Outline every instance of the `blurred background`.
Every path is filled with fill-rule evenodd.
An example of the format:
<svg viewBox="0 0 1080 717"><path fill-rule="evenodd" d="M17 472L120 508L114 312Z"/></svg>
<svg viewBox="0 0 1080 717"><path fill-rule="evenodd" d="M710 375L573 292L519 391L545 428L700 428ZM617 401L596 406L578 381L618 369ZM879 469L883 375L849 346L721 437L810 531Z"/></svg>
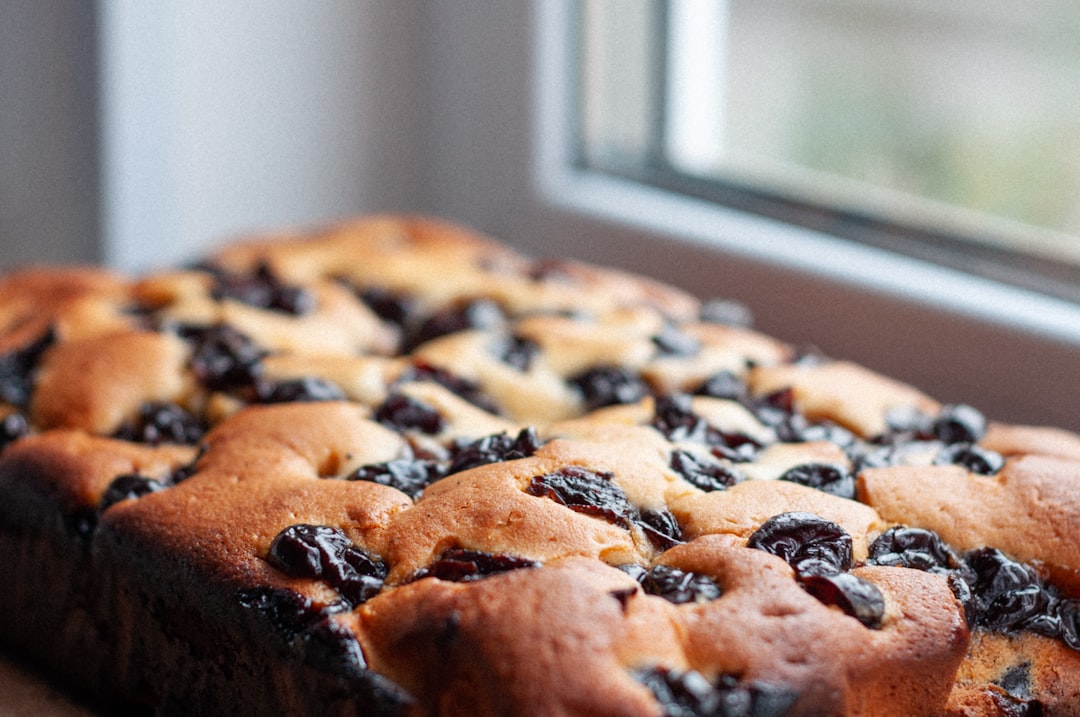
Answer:
<svg viewBox="0 0 1080 717"><path fill-rule="evenodd" d="M1080 426L1080 202L1080 8L1065 0L1035 0L1021 5L979 0L391 0L182 0L39 0L0 3L0 269L40 262L100 262L131 273L194 259L218 242L246 233L316 225L354 214L381 211L434 213L474 226L538 255L571 255L648 273L706 296L729 296L751 305L761 330L873 366L948 400L982 396L979 407L1002 418Z"/></svg>
<svg viewBox="0 0 1080 717"><path fill-rule="evenodd" d="M185 0L181 2L39 0L0 4L0 191L0 242L5 266L36 260L99 260L127 270L171 263L237 232L318 222L379 207L416 209L422 149L422 2L305 2Z"/></svg>

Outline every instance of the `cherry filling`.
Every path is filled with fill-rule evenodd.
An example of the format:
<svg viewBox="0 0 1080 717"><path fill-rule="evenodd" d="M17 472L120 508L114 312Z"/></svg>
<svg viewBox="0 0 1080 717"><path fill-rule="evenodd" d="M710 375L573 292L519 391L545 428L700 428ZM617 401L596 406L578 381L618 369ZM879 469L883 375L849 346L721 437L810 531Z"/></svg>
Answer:
<svg viewBox="0 0 1080 717"><path fill-rule="evenodd" d="M413 458L403 458L385 462L362 466L348 476L347 480L369 481L394 488L401 491L414 500L418 499L423 490L446 475L446 469L437 461Z"/></svg>
<svg viewBox="0 0 1080 717"><path fill-rule="evenodd" d="M660 705L663 717L784 717L799 698L798 693L788 688L758 681L744 681L733 675L721 675L715 684L695 670L682 670L657 666L636 672L635 677L651 691Z"/></svg>
<svg viewBox="0 0 1080 717"><path fill-rule="evenodd" d="M29 404L34 382L34 371L42 355L56 341L55 332L51 328L26 346L0 356L0 402L5 402L20 408L26 408Z"/></svg>
<svg viewBox="0 0 1080 717"><path fill-rule="evenodd" d="M902 526L894 526L876 538L870 545L868 563L872 564L909 568L938 573L943 573L962 569L961 557L933 531Z"/></svg>
<svg viewBox="0 0 1080 717"><path fill-rule="evenodd" d="M650 425L659 431L672 442L697 442L708 446L716 456L736 462L745 462L753 459L756 452L762 445L743 433L722 431L710 425L693 411L690 395L684 394L672 394L656 397L654 415Z"/></svg>
<svg viewBox="0 0 1080 717"><path fill-rule="evenodd" d="M287 285L274 275L269 266L264 263L258 266L254 273L248 274L231 273L210 267L203 267L215 275L215 282L210 295L216 300L231 299L254 307L276 311L293 315L307 314L315 308L315 298L306 290L299 287Z"/></svg>
<svg viewBox="0 0 1080 717"><path fill-rule="evenodd" d="M457 376L446 370L421 363L413 363L396 379L395 384L427 381L437 383L461 398L491 413L500 414L499 408L488 396L484 394L475 382Z"/></svg>
<svg viewBox="0 0 1080 717"><path fill-rule="evenodd" d="M370 287L357 292L361 301L377 315L384 320L403 327L415 308L415 299L406 295L375 287Z"/></svg>
<svg viewBox="0 0 1080 717"><path fill-rule="evenodd" d="M257 346L252 339L231 326L219 324L212 326L185 326L180 328L180 335L192 341L194 345L189 365L198 380L208 389L224 391L254 387L261 379L263 370L261 360L267 353Z"/></svg>
<svg viewBox="0 0 1080 717"><path fill-rule="evenodd" d="M542 445L534 428L528 427L523 429L513 438L504 432L483 437L475 441L458 443L453 448L453 458L447 472L451 474L488 464L531 457Z"/></svg>
<svg viewBox="0 0 1080 717"><path fill-rule="evenodd" d="M263 622L269 625L288 651L295 655L301 662L345 680L337 685L337 689L346 689L357 701L358 713L389 716L408 714L414 702L413 698L399 686L383 676L369 670L357 637L352 631L331 618L341 606L318 606L309 598L289 589L262 586L237 591L236 598L239 605Z"/></svg>
<svg viewBox="0 0 1080 717"><path fill-rule="evenodd" d="M708 377L694 392L695 394L719 399L732 400L742 403L748 402L749 396L749 390L745 382L733 372L725 370Z"/></svg>
<svg viewBox="0 0 1080 717"><path fill-rule="evenodd" d="M140 408L137 416L131 421L125 422L113 436L122 440L157 445L162 443L177 444L193 444L201 440L206 431L206 425L202 420L176 404L164 402L146 402Z"/></svg>
<svg viewBox="0 0 1080 717"><path fill-rule="evenodd" d="M666 323L660 332L651 338L661 356L670 356L685 357L692 356L698 353L700 349L700 343L697 339L682 331L674 324Z"/></svg>
<svg viewBox="0 0 1080 717"><path fill-rule="evenodd" d="M1080 600L1063 596L1056 587L1046 582L1032 566L1013 560L998 549L986 547L970 551L960 556L931 531L897 525L879 536L870 546L868 563L912 568L947 575L950 586L964 608L968 625L998 632L1028 631L1060 639L1073 649L1080 650Z"/></svg>
<svg viewBox="0 0 1080 717"><path fill-rule="evenodd" d="M849 570L852 566L852 540L849 534L839 525L807 512L786 512L770 518L749 537L748 546L780 557L799 573L821 572L834 573Z"/></svg>
<svg viewBox="0 0 1080 717"><path fill-rule="evenodd" d="M557 472L533 477L527 489L529 495L548 498L577 512L598 517L628 529L637 511L620 487L613 482L614 474L607 472L598 472L579 466L568 466Z"/></svg>
<svg viewBox="0 0 1080 717"><path fill-rule="evenodd" d="M636 403L652 392L649 385L638 375L624 368L615 366L599 366L587 370L569 379L569 383L579 391L584 401L586 410L590 411L607 406Z"/></svg>
<svg viewBox="0 0 1080 717"><path fill-rule="evenodd" d="M394 392L389 395L386 400L375 409L374 416L377 421L392 428L404 431L414 429L426 434L433 435L442 431L445 426L445 422L438 411L419 401L403 394Z"/></svg>
<svg viewBox="0 0 1080 717"><path fill-rule="evenodd" d="M502 325L506 316L499 304L489 299L478 299L445 308L427 318L409 338L407 350L410 351L421 344L444 335L472 329L489 329Z"/></svg>
<svg viewBox="0 0 1080 717"><path fill-rule="evenodd" d="M314 376L308 376L300 378L282 381L274 383L266 382L260 382L257 388L257 400L263 403L280 403L334 401L345 400L347 397L344 391L336 384L328 380Z"/></svg>
<svg viewBox="0 0 1080 717"><path fill-rule="evenodd" d="M112 505L128 499L135 499L166 488L167 484L139 474L124 474L114 478L103 493L99 502L98 513L103 512Z"/></svg>
<svg viewBox="0 0 1080 717"><path fill-rule="evenodd" d="M852 543L850 535L840 526L810 513L802 512L789 512L772 517L750 536L747 545L780 557L791 566L800 585L824 604L838 607L867 627L874 628L880 627L885 608L884 599L879 589L871 583L846 571L852 567Z"/></svg>
<svg viewBox="0 0 1080 717"><path fill-rule="evenodd" d="M743 476L732 467L706 457L696 455L688 451L682 450L676 450L671 453L669 466L691 484L700 489L707 492L718 490L724 490L743 480Z"/></svg>
<svg viewBox="0 0 1080 717"><path fill-rule="evenodd" d="M1004 458L999 454L972 443L955 443L947 445L940 450L934 458L933 463L939 465L945 465L952 464L961 466L971 472L984 475L996 475L1004 466Z"/></svg>
<svg viewBox="0 0 1080 717"><path fill-rule="evenodd" d="M840 497L854 500L856 492L855 477L841 466L818 463L808 463L794 466L782 474L778 479L800 484L809 487Z"/></svg>
<svg viewBox="0 0 1080 717"><path fill-rule="evenodd" d="M605 471L595 471L579 466L568 466L556 472L533 477L526 491L530 495L548 498L576 512L597 517L624 528L637 524L657 549L664 550L682 541L681 529L674 517L665 508L641 511L632 504L619 486L613 482L614 475Z"/></svg>
<svg viewBox="0 0 1080 717"><path fill-rule="evenodd" d="M999 550L992 548L983 548L966 553L963 559L974 575L969 581L973 598L969 605L975 625L996 631L1029 630L1050 636L1059 636L1063 627L1057 613L1059 599L1055 590L1047 586L1032 567L1012 560Z"/></svg>
<svg viewBox="0 0 1080 717"><path fill-rule="evenodd" d="M647 569L631 564L618 567L638 581L645 593L661 597L675 604L707 602L718 598L724 593L716 581L707 575L683 570L667 565L660 564Z"/></svg>
<svg viewBox="0 0 1080 717"><path fill-rule="evenodd" d="M504 554L497 554L461 548L452 548L445 551L427 567L416 573L414 579L433 577L443 580L457 582L469 582L479 580L492 575L519 569L540 567L540 563L530 559Z"/></svg>
<svg viewBox="0 0 1080 717"><path fill-rule="evenodd" d="M534 340L514 335L500 342L492 348L492 352L499 360L521 372L527 372L533 361L540 351L540 346Z"/></svg>
<svg viewBox="0 0 1080 717"><path fill-rule="evenodd" d="M354 607L373 597L381 591L388 572L386 565L379 559L353 544L342 530L326 526L295 524L281 531L271 543L267 557L271 565L294 577L303 577L323 580L339 591L348 607Z"/></svg>

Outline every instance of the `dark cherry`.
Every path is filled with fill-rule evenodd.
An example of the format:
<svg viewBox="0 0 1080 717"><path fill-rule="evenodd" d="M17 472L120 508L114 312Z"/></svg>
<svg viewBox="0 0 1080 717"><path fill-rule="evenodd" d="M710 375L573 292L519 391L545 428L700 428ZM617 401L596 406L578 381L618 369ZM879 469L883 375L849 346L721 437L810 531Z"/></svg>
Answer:
<svg viewBox="0 0 1080 717"><path fill-rule="evenodd" d="M166 487L162 482L137 474L123 474L113 479L102 495L99 504L98 511L102 512L111 506L124 500L135 499L162 490Z"/></svg>
<svg viewBox="0 0 1080 717"><path fill-rule="evenodd" d="M1070 598L1057 600L1054 612L1060 626L1059 636L1068 646L1075 650L1080 650L1080 599Z"/></svg>
<svg viewBox="0 0 1080 717"><path fill-rule="evenodd" d="M587 410L593 410L612 405L635 403L651 393L649 386L640 376L624 368L613 366L598 366L583 372L569 379L569 383L578 389L582 394Z"/></svg>
<svg viewBox="0 0 1080 717"><path fill-rule="evenodd" d="M443 430L445 423L440 413L434 409L419 401L400 393L391 393L384 402L375 409L374 416L376 420L393 428L404 430L416 429L423 433L431 435L436 434Z"/></svg>
<svg viewBox="0 0 1080 717"><path fill-rule="evenodd" d="M411 337L408 349L415 348L421 344L444 335L472 329L488 329L497 327L505 321L505 314L497 303L488 299L479 299L462 304L448 307L436 313L425 320Z"/></svg>
<svg viewBox="0 0 1080 717"><path fill-rule="evenodd" d="M711 426L692 410L691 396L679 393L656 397L654 414L651 425L673 442L696 442L708 445L716 456L736 462L745 462L752 459L760 444L744 434L721 431Z"/></svg>
<svg viewBox="0 0 1080 717"><path fill-rule="evenodd" d="M724 592L714 579L706 575L682 570L668 565L656 565L647 570L634 565L635 570L622 568L637 579L645 593L665 598L675 604L710 601L719 598Z"/></svg>
<svg viewBox="0 0 1080 717"><path fill-rule="evenodd" d="M29 434L31 429L26 416L21 413L11 413L0 420L0 450L2 450L8 445Z"/></svg>
<svg viewBox="0 0 1080 717"><path fill-rule="evenodd" d="M700 349L700 343L697 339L682 331L675 324L667 323L657 335L653 336L652 340L660 355L685 357L697 354Z"/></svg>
<svg viewBox="0 0 1080 717"><path fill-rule="evenodd" d="M961 571L947 573L946 578L948 586L964 610L965 621L969 629L975 628L975 618L974 597L969 583Z"/></svg>
<svg viewBox="0 0 1080 717"><path fill-rule="evenodd" d="M247 336L231 326L220 324L209 327L183 327L180 331L181 335L192 340L194 345L190 366L196 377L209 390L225 390L253 387L262 377L261 359L267 354Z"/></svg>
<svg viewBox="0 0 1080 717"><path fill-rule="evenodd" d="M521 430L513 439L505 432L486 436L474 441L456 445L453 450L453 458L447 472L451 474L487 464L530 457L540 448L541 443L534 428L528 427Z"/></svg>
<svg viewBox="0 0 1080 717"><path fill-rule="evenodd" d="M475 581L493 575L518 569L540 567L540 562L512 555L497 554L460 548L453 548L446 551L428 567L416 574L415 579L433 577L443 580L457 582L466 582Z"/></svg>
<svg viewBox="0 0 1080 717"><path fill-rule="evenodd" d="M635 521L643 531L654 547L660 550L666 550L683 542L682 530L673 514L665 508L650 510L643 510Z"/></svg>
<svg viewBox="0 0 1080 717"><path fill-rule="evenodd" d="M982 413L968 404L945 405L934 420L932 426L933 436L946 443L976 443L984 436L986 429L986 420Z"/></svg>
<svg viewBox="0 0 1080 717"><path fill-rule="evenodd" d="M738 327L747 328L753 325L754 320L751 310L744 304L736 300L714 298L704 302L699 311L699 317L703 322Z"/></svg>
<svg viewBox="0 0 1080 717"><path fill-rule="evenodd" d="M637 679L651 691L661 706L663 717L711 717L719 713L720 697L713 685L699 672L692 670L683 670L655 667L638 673Z"/></svg>
<svg viewBox="0 0 1080 717"><path fill-rule="evenodd" d="M696 394L721 399L739 401L746 401L749 395L749 390L745 382L733 372L724 370L712 375L701 384L694 392Z"/></svg>
<svg viewBox="0 0 1080 717"><path fill-rule="evenodd" d="M832 464L808 463L795 466L784 472L778 479L792 482L819 490L830 494L849 499L855 499L855 479L846 469Z"/></svg>
<svg viewBox="0 0 1080 717"><path fill-rule="evenodd" d="M237 591L236 596L239 603L243 608L251 610L261 618L269 622L286 643L293 643L296 637L326 618L330 613L330 609L317 607L311 599L293 590L277 587L261 586Z"/></svg>
<svg viewBox="0 0 1080 717"><path fill-rule="evenodd" d="M315 300L311 293L302 288L284 284L279 278L275 276L269 266L264 263L258 266L253 274L242 274L219 271L215 273L215 282L210 295L216 300L231 299L259 308L272 310L294 315L300 315L311 312L315 306Z"/></svg>
<svg viewBox="0 0 1080 717"><path fill-rule="evenodd" d="M384 289L371 287L358 292L358 296L365 305L381 318L400 326L405 324L412 313L415 305L415 300L408 296Z"/></svg>
<svg viewBox="0 0 1080 717"><path fill-rule="evenodd" d="M415 501L426 487L444 477L446 473L441 464L435 461L410 458L403 458L386 462L362 466L347 477L348 480L370 481L398 489Z"/></svg>
<svg viewBox="0 0 1080 717"><path fill-rule="evenodd" d="M707 492L718 490L724 490L742 480L742 476L731 467L705 457L699 456L684 450L676 450L671 453L670 467L695 487Z"/></svg>
<svg viewBox="0 0 1080 717"><path fill-rule="evenodd" d="M908 568L939 573L961 569L961 559L936 533L924 529L900 526L894 526L876 538L869 547L869 563L879 565Z"/></svg>
<svg viewBox="0 0 1080 717"><path fill-rule="evenodd" d="M852 566L852 541L850 535L839 525L807 512L786 512L770 518L748 538L748 547L759 549L782 558L799 573L822 573L847 571Z"/></svg>
<svg viewBox="0 0 1080 717"><path fill-rule="evenodd" d="M850 451L856 449L858 445L858 439L854 434L843 427L829 421L810 422L803 414L795 413L789 415L774 426L779 440L785 442L799 443L821 441L829 442Z"/></svg>
<svg viewBox="0 0 1080 717"><path fill-rule="evenodd" d="M286 648L298 657L300 661L316 669L344 679L340 684L356 702L358 713L382 717L405 717L414 705L414 699L398 685L367 668L367 664L356 636L351 630L331 618L340 606L317 607L311 599L289 589L261 586L238 591L235 595L240 606L271 626Z"/></svg>
<svg viewBox="0 0 1080 717"><path fill-rule="evenodd" d="M991 630L1006 631L1042 624L1040 632L1053 631L1053 626L1047 627L1040 618L1049 615L1052 607L1053 597L1044 587L1042 580L1031 566L1012 560L999 550L992 548L981 548L964 554L964 559L974 576L971 584L973 617L974 624Z"/></svg>
<svg viewBox="0 0 1080 717"><path fill-rule="evenodd" d="M763 423L769 426L779 426L790 419L792 415L796 413L796 409L794 393L790 388L784 388L762 396L758 396L743 404Z"/></svg>
<svg viewBox="0 0 1080 717"><path fill-rule="evenodd" d="M56 340L54 331L50 329L26 346L0 356L0 402L5 402L24 409L28 406L33 388L34 371L42 355Z"/></svg>
<svg viewBox="0 0 1080 717"><path fill-rule="evenodd" d="M672 442L690 441L701 443L717 443L715 439L711 441L710 431L717 433L704 420L693 411L691 397L685 394L673 394L656 397L655 401L654 414L651 425Z"/></svg>
<svg viewBox="0 0 1080 717"><path fill-rule="evenodd" d="M661 707L663 717L784 717L799 698L799 693L785 687L757 681L744 681L732 675L722 675L715 685L696 670L682 670L658 666L636 672L636 678L651 691Z"/></svg>
<svg viewBox="0 0 1080 717"><path fill-rule="evenodd" d="M1043 713L1043 704L1037 700L1019 697L1006 693L993 691L987 693L994 704L995 714L1001 717L1041 717Z"/></svg>
<svg viewBox="0 0 1080 717"><path fill-rule="evenodd" d="M1008 668L995 683L1003 689L1013 697L1026 698L1031 697L1031 675L1030 664L1025 661Z"/></svg>
<svg viewBox="0 0 1080 717"><path fill-rule="evenodd" d="M534 340L514 335L500 342L493 348L493 353L503 362L519 371L525 372L529 369L540 350L540 346Z"/></svg>
<svg viewBox="0 0 1080 717"><path fill-rule="evenodd" d="M449 390L456 395L489 412L497 414L500 412L496 404L480 390L479 386L474 382L460 377L444 369L421 363L414 363L404 370L395 383L399 384L413 382L434 382Z"/></svg>
<svg viewBox="0 0 1080 717"><path fill-rule="evenodd" d="M971 472L984 475L996 475L1004 466L1004 458L998 453L984 448L976 444L966 443L952 443L945 446L937 453L933 462L938 465L959 465Z"/></svg>
<svg viewBox="0 0 1080 717"><path fill-rule="evenodd" d="M886 410L885 419L887 427L885 434L881 438L883 443L896 443L896 439L905 440L918 437L928 437L932 435L932 427L933 419L929 416L915 407L900 405Z"/></svg>
<svg viewBox="0 0 1080 717"><path fill-rule="evenodd" d="M124 423L114 435L118 439L154 445L163 443L178 444L193 444L201 440L206 430L206 424L200 419L176 404L161 402L146 402L140 407L138 415L133 421Z"/></svg>
<svg viewBox="0 0 1080 717"><path fill-rule="evenodd" d="M881 625L885 609L884 599L879 589L872 583L850 573L841 572L830 574L803 574L799 576L799 583L804 589L824 604L838 607L867 627L875 629Z"/></svg>
<svg viewBox="0 0 1080 717"><path fill-rule="evenodd" d="M293 577L304 577L324 580L340 592L349 605L356 606L381 592L388 570L383 562L352 543L342 530L326 526L295 524L281 531L271 543L267 559L274 566Z"/></svg>
<svg viewBox="0 0 1080 717"><path fill-rule="evenodd" d="M258 387L258 400L263 403L277 403L339 401L347 398L345 392L336 384L323 378L312 376L308 376L300 378L282 381L274 383L264 382Z"/></svg>
<svg viewBox="0 0 1080 717"><path fill-rule="evenodd" d="M568 466L556 472L533 477L527 489L527 494L551 499L577 512L597 516L617 525L628 528L638 513L619 486L613 482L613 474L606 472L598 472L577 466Z"/></svg>

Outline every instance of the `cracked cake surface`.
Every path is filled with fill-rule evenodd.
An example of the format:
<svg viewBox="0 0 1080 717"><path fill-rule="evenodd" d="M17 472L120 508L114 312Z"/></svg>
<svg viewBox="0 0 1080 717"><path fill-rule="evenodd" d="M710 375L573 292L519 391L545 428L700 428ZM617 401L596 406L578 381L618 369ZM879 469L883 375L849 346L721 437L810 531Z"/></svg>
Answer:
<svg viewBox="0 0 1080 717"><path fill-rule="evenodd" d="M426 217L372 216L317 230L254 237L229 244L194 265L131 277L91 268L32 268L0 280L0 548L8 573L0 598L0 645L29 657L79 692L171 714L600 715L766 717L829 715L977 717L1080 714L1080 560L1074 536L1080 524L1080 436L1061 429L996 423L970 404L944 404L916 388L845 360L804 352L745 325L746 314L646 278L580 262L534 259L468 229Z"/></svg>

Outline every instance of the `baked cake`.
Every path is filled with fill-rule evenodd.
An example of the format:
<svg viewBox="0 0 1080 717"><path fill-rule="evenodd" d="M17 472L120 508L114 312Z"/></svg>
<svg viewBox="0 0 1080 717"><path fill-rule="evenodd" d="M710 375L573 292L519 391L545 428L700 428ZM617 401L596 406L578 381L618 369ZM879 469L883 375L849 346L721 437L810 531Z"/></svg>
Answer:
<svg viewBox="0 0 1080 717"><path fill-rule="evenodd" d="M257 237L229 245L193 266L131 279L95 268L48 268L12 273L0 283L0 637L8 650L28 656L75 689L169 715L557 715L779 717L786 715L1078 715L1080 704L1080 437L1063 430L996 424L971 404L944 405L910 385L755 332L737 303L701 300L648 279L571 261L537 261L460 227L421 218L369 217L308 234Z"/></svg>

